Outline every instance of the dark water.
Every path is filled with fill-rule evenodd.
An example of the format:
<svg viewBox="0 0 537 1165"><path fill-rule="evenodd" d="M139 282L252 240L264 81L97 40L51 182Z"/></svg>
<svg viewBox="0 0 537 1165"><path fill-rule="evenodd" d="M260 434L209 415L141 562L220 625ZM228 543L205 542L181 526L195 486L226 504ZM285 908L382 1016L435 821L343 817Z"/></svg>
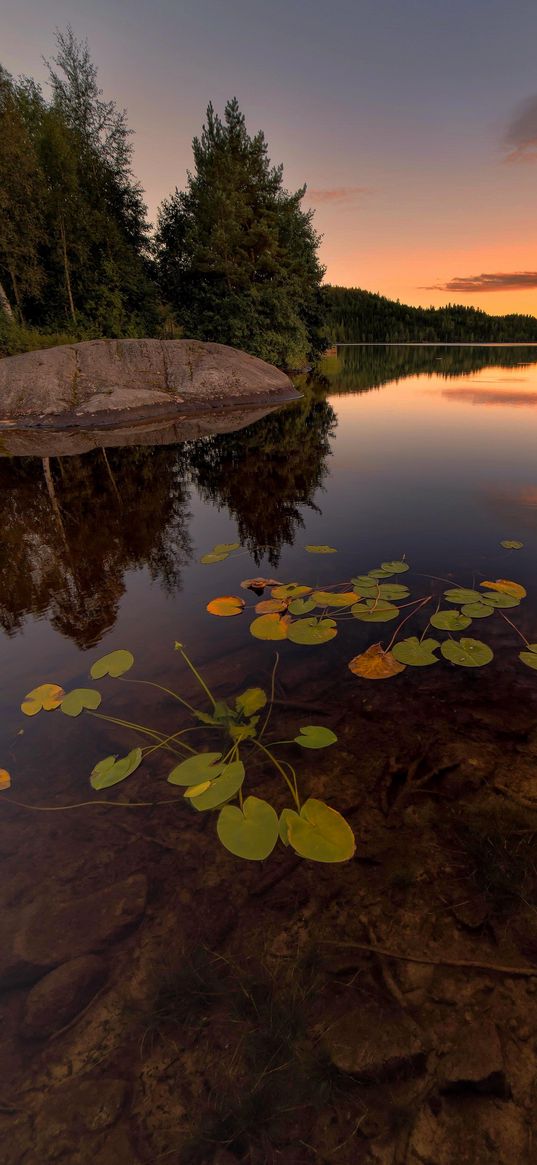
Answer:
<svg viewBox="0 0 537 1165"><path fill-rule="evenodd" d="M529 595L517 618L530 639L537 639L537 461L537 348L380 347L346 348L326 360L322 378L305 385L305 398L242 431L175 446L118 449L50 460L49 466L37 459L4 458L0 466L2 490L0 616L2 627L0 685L4 708L1 763L25 782L18 761L21 696L38 683L53 679L65 687L83 681L93 658L120 645L132 649L142 675L154 679L173 674L172 642L182 640L196 660L222 679L222 660L235 658L235 674L267 673L274 647L252 641L247 617L215 620L204 611L214 595L240 593L240 579L261 573L325 586L363 572L385 560L406 556L416 576L437 574L471 586L474 577L514 577L528 588ZM376 628L349 626L324 650L323 663L345 685L356 683L346 674L345 661L379 636ZM305 683L314 651L286 644L280 672L297 667ZM212 566L200 565L199 558L217 542L241 541L242 554ZM336 546L338 555L311 556L303 548L310 543ZM508 553L498 545L505 537L524 541L524 550ZM38 725L22 725L38 749ZM416 579L414 593L426 593L426 580Z"/></svg>

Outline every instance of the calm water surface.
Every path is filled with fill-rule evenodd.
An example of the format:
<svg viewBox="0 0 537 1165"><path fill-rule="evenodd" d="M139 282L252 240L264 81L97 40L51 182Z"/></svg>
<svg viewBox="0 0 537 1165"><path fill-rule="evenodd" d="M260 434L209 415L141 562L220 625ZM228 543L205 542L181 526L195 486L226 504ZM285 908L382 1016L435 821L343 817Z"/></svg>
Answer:
<svg viewBox="0 0 537 1165"><path fill-rule="evenodd" d="M92 659L116 647L127 646L135 653L139 674L166 681L178 670L173 641L181 640L215 683L225 683L226 669L236 682L266 679L274 647L251 640L248 617L216 620L205 613L206 602L217 594L237 593L241 578L262 574L321 585L347 579L388 559L406 557L417 575L439 575L471 586L474 577L515 577L530 593L516 620L533 641L537 638L537 348L377 347L344 348L326 360L321 379L305 386L305 398L239 432L175 446L112 449L49 461L53 492L40 459L4 458L0 467L3 497L0 615L2 625L0 683L3 707L0 761L23 788L27 767L43 763L40 748L50 748L50 728L26 721L21 735L20 698L35 684L54 679L66 687L85 681ZM281 666L307 685L310 664L333 671L350 699L358 683L345 668L352 655L380 637L377 628L351 624L321 651L284 644ZM198 561L216 542L241 541L242 554L210 567ZM335 545L338 555L312 556L303 549L307 543ZM521 539L525 549L509 553L498 546L504 538ZM87 786L87 763L82 763L81 785ZM53 763L61 766L63 739ZM49 765L46 782L55 781Z"/></svg>

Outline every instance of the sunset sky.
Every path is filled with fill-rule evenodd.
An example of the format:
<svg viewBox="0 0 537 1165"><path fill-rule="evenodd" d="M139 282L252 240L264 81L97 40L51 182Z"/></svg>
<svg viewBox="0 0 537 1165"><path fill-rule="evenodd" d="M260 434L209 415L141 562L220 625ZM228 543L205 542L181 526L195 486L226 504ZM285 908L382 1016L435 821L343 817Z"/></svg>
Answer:
<svg viewBox="0 0 537 1165"><path fill-rule="evenodd" d="M184 182L191 159L191 138L200 129L209 99L221 110L228 97L237 95L251 132L264 129L273 161L283 162L287 187L309 185L305 201L316 209L315 224L324 237L321 252L329 282L357 286L414 304L465 303L496 313L537 311L537 0L16 0L0 0L0 62L12 73L45 77L41 56L54 53L54 29L71 23L78 38L87 36L106 96L126 106L135 135L135 170L144 187L152 218L161 199Z"/></svg>

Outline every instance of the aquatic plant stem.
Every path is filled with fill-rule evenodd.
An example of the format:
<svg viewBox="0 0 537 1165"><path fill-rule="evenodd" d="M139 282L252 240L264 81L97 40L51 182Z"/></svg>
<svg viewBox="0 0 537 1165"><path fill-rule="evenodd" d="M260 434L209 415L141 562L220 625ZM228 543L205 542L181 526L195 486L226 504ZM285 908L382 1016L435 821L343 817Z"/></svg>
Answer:
<svg viewBox="0 0 537 1165"><path fill-rule="evenodd" d="M207 685L200 674L195 667L182 647L182 646L176 643L175 647L180 653L183 658L205 692L212 704L214 709L216 706L216 702ZM189 706L191 711L195 712L196 711Z"/></svg>
<svg viewBox="0 0 537 1165"><path fill-rule="evenodd" d="M501 609L497 608L496 609L498 612L504 619L515 631L526 645L528 647L530 646L529 642L520 630L516 626L504 613Z"/></svg>
<svg viewBox="0 0 537 1165"><path fill-rule="evenodd" d="M277 759L259 740L251 740L251 744L263 751L264 754L268 757L284 779L292 794L299 813L301 808L297 789L295 788Z"/></svg>
<svg viewBox="0 0 537 1165"><path fill-rule="evenodd" d="M160 746L165 738L162 734L148 727L124 720L120 718L113 717L87 709L87 714L105 721L110 722L122 727L128 728L146 735L158 741ZM191 747L181 742L180 747L189 752L195 752ZM168 751L176 752L176 750L167 745Z"/></svg>
<svg viewBox="0 0 537 1165"><path fill-rule="evenodd" d="M271 691L269 705L266 717L257 739L260 740L264 734L267 728L271 715L274 703L275 695L275 679L280 657L278 651L275 654L275 660L271 675Z"/></svg>
<svg viewBox="0 0 537 1165"><path fill-rule="evenodd" d="M446 966L456 968L470 968L520 977L524 976L531 977L537 976L537 967L527 966L528 967L513 966L469 960L457 960L441 957L435 958L401 953L377 945L355 942L339 942L335 940L320 940L321 944L333 946L343 949L354 949L375 954L387 958L392 958L400 961L433 966Z"/></svg>
<svg viewBox="0 0 537 1165"><path fill-rule="evenodd" d="M152 808L156 806L181 803L185 801L183 797L160 801L144 802L115 802L103 800L94 800L66 805L58 806L47 806L31 805L6 798L2 803L6 805L13 805L28 810L46 812L66 811L83 807L106 806L116 808L147 807Z"/></svg>
<svg viewBox="0 0 537 1165"><path fill-rule="evenodd" d="M193 714L195 714L197 710L185 700L172 690L165 687L155 682L141 679L137 679L129 677L122 676L117 678L123 682L141 684L154 687L171 696L179 702Z"/></svg>
<svg viewBox="0 0 537 1165"><path fill-rule="evenodd" d="M418 606L405 617L396 629L388 646L385 650L385 654L390 651L400 631L406 622L432 598L432 596L428 596L421 600Z"/></svg>

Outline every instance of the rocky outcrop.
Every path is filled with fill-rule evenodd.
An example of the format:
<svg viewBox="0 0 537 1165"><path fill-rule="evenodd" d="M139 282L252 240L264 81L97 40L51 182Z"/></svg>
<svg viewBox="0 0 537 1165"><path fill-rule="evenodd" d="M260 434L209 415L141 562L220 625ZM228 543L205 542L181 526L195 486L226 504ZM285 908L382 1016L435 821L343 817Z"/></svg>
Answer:
<svg viewBox="0 0 537 1165"><path fill-rule="evenodd" d="M103 959L95 955L87 955L68 961L45 976L28 992L21 1027L22 1034L27 1038L44 1039L61 1029L70 1022L86 1007L105 981L107 970Z"/></svg>
<svg viewBox="0 0 537 1165"><path fill-rule="evenodd" d="M286 374L266 362L225 345L189 340L128 339L116 340L103 339L32 352L0 360L0 428L11 423L52 427L67 425L83 428L138 417L188 415L240 405L264 405L297 398L298 394Z"/></svg>

